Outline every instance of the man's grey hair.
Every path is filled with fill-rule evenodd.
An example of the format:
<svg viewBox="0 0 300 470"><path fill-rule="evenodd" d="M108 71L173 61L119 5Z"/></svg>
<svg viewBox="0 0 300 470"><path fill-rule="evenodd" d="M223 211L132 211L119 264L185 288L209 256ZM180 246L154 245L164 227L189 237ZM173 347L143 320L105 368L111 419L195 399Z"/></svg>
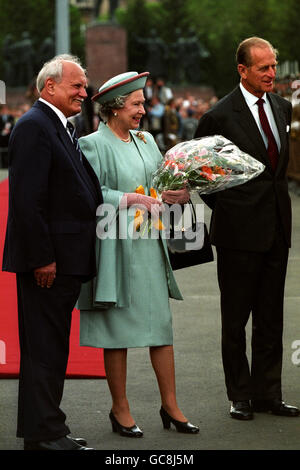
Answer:
<svg viewBox="0 0 300 470"><path fill-rule="evenodd" d="M43 90L47 78L53 78L58 84L62 80L63 68L63 63L67 61L67 62L71 62L77 64L83 71L85 74L85 71L82 66L79 58L75 56L68 54L62 54L56 56L44 64L37 77L36 83L36 87L39 93Z"/></svg>
<svg viewBox="0 0 300 470"><path fill-rule="evenodd" d="M104 122L107 122L109 118L112 114L114 109L120 109L124 107L125 106L125 102L128 97L131 93L124 95L120 95L109 101L99 104L99 113Z"/></svg>

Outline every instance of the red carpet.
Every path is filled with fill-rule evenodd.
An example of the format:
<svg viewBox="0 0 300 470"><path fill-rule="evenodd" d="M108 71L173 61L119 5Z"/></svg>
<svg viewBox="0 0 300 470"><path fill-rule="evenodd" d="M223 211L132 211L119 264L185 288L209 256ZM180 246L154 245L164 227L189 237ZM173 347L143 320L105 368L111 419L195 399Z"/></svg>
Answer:
<svg viewBox="0 0 300 470"><path fill-rule="evenodd" d="M19 369L19 353L16 288L15 274L2 272L0 264L0 378L13 378L18 377ZM79 347L79 311L74 308L73 315L70 343L70 353L67 371L67 378L105 378L105 373L103 357L103 350L95 348L83 347ZM6 225L8 205L8 180L0 183L0 263L2 263L2 257Z"/></svg>

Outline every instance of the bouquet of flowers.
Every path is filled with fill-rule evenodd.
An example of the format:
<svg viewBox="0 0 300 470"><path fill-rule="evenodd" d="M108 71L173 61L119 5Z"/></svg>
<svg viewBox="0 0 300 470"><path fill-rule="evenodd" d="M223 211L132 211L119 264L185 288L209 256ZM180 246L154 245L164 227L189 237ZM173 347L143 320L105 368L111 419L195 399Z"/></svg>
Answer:
<svg viewBox="0 0 300 470"><path fill-rule="evenodd" d="M201 138L179 143L166 152L164 160L153 176L152 186L159 191L180 189L186 185L191 190L196 190L201 194L208 194L242 184L258 176L266 168L263 164L241 150L229 140L219 134L214 136Z"/></svg>

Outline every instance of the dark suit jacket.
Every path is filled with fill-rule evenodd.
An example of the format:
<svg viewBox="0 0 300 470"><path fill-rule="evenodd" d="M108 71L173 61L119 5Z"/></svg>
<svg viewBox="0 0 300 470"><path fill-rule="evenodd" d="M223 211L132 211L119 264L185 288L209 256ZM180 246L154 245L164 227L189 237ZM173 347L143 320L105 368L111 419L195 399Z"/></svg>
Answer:
<svg viewBox="0 0 300 470"><path fill-rule="evenodd" d="M6 237L3 258L3 270L13 272L28 272L56 261L58 274L79 275L90 277L94 276L96 271L94 248L95 244L96 209L102 201L102 194L97 177L84 156L82 164L70 138L60 120L52 109L38 100L27 113L21 117L14 128L9 141L9 208Z"/></svg>
<svg viewBox="0 0 300 470"><path fill-rule="evenodd" d="M265 146L259 130L239 87L238 87L222 99L200 119L195 137L202 137L212 135L222 135L230 140L242 150L263 163L265 167L264 172L256 178L244 184L214 194L210 196L204 196L203 200L213 209L210 230L211 241L214 245L229 248L261 252L268 250L271 246L279 223L282 227L287 244L290 246L291 234L291 206L286 175L289 155L289 135L286 128L291 125L291 116L292 108L290 102L275 94L268 94L281 141L281 148L278 165L275 174L270 164Z"/></svg>

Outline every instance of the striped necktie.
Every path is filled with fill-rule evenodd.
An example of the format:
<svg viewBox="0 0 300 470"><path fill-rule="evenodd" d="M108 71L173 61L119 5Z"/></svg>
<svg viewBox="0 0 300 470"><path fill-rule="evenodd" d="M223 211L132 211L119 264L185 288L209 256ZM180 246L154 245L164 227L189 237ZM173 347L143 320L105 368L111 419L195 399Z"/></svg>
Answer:
<svg viewBox="0 0 300 470"><path fill-rule="evenodd" d="M67 127L70 133L72 140L74 146L79 155L80 159L81 163L82 161L82 156L79 144L78 139L75 128L71 122L67 121Z"/></svg>
<svg viewBox="0 0 300 470"><path fill-rule="evenodd" d="M259 98L259 100L255 103L259 106L258 107L259 116L262 128L268 140L268 144L267 151L273 170L275 171L277 165L279 154L277 145L272 131L266 114L263 105L265 101L261 98Z"/></svg>

